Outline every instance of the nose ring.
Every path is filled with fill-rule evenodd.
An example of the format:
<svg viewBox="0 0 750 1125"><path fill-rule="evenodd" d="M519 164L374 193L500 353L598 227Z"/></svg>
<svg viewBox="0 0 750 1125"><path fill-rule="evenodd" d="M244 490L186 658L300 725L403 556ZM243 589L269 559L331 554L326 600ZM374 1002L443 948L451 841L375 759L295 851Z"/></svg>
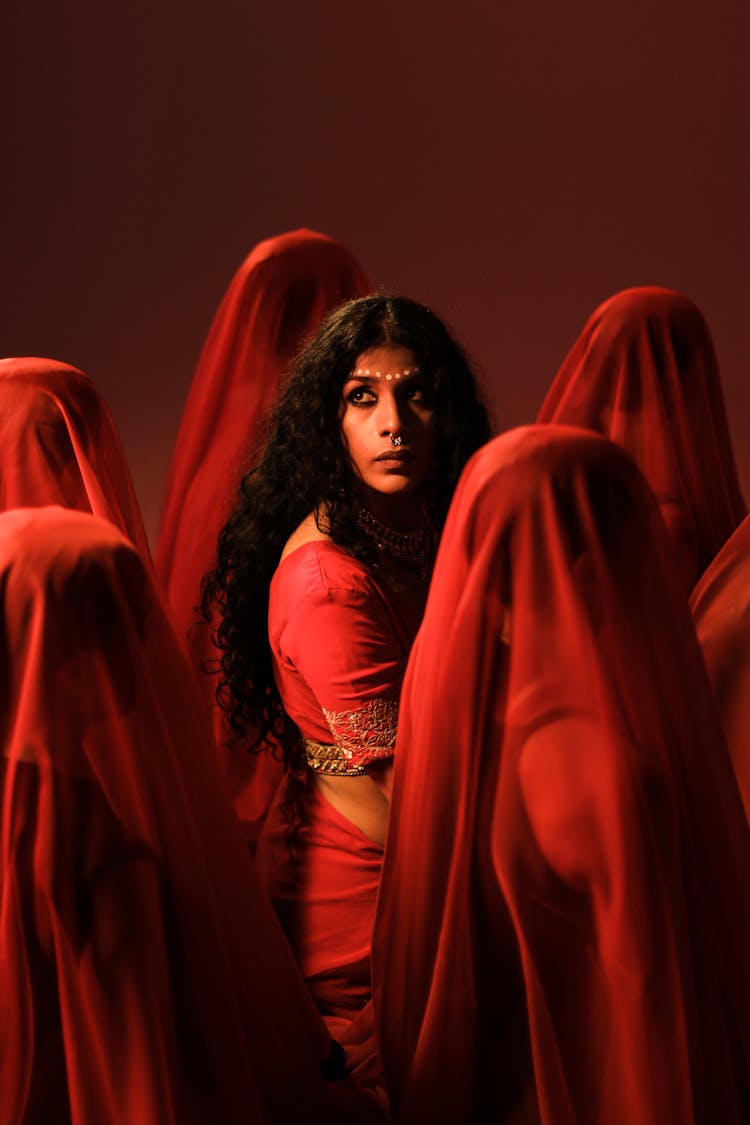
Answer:
<svg viewBox="0 0 750 1125"><path fill-rule="evenodd" d="M390 433L390 441L393 447L397 447L402 445L403 439L401 435L395 436Z"/></svg>

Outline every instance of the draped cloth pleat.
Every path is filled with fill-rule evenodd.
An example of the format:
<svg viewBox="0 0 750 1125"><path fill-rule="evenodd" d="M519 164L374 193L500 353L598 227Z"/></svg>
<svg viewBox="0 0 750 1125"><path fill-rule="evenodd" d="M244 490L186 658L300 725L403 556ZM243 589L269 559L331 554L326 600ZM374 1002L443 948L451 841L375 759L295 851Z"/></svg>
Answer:
<svg viewBox="0 0 750 1125"><path fill-rule="evenodd" d="M539 426L512 431L488 444L471 459L457 487L441 542L423 623L410 657L402 694L391 814L373 944L373 989L376 1029L396 1122L543 1122L547 1125L679 1125L747 1120L750 1094L750 836L696 638L657 507L638 470L620 449L602 437L569 427Z"/></svg>
<svg viewBox="0 0 750 1125"><path fill-rule="evenodd" d="M0 801L0 1120L6 1125L73 1121L77 1125L189 1125L194 1122L328 1122L332 1112L319 1067L331 1044L251 864L221 773L193 676L146 563L115 527L89 514L49 507L17 510L0 515Z"/></svg>

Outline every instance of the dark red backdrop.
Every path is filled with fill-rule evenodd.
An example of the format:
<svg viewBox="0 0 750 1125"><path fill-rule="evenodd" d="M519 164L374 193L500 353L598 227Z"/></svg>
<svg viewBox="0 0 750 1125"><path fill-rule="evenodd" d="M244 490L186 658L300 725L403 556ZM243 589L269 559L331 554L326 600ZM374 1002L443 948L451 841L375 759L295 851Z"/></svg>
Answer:
<svg viewBox="0 0 750 1125"><path fill-rule="evenodd" d="M684 290L703 308L714 330L744 488L750 499L750 395L746 341L750 287L749 6L742 0L619 0L568 4L465 0L443 15L418 0L382 3L222 0L203 5L135 0L126 5L77 0L55 5L9 0L2 32L5 121L1 189L4 296L0 308L0 354L43 354L72 362L91 374L111 407L125 444L149 529L154 535L167 460L200 345L224 288L248 249L262 237L298 225L314 226L347 242L378 285L422 298L448 319L479 364L502 426L532 419L548 382L593 305L622 286L651 282Z"/></svg>

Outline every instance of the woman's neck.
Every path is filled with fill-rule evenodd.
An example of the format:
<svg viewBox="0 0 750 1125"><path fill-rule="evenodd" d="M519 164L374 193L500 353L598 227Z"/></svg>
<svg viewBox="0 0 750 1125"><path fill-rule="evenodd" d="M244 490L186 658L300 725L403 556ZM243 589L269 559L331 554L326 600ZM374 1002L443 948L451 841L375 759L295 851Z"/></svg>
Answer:
<svg viewBox="0 0 750 1125"><path fill-rule="evenodd" d="M360 503L376 520L388 527L401 532L408 532L416 530L424 523L425 514L421 496L410 493L403 495L391 495L379 493L369 489L359 493Z"/></svg>

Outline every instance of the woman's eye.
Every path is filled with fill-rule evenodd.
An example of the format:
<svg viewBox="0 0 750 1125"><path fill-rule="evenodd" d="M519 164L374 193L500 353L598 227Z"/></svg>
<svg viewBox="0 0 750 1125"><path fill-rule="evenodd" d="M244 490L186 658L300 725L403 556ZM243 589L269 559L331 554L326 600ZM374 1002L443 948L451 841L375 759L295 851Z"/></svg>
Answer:
<svg viewBox="0 0 750 1125"><path fill-rule="evenodd" d="M368 405L377 400L372 391L366 388L360 387L354 389L347 394L347 402L357 405Z"/></svg>
<svg viewBox="0 0 750 1125"><path fill-rule="evenodd" d="M431 394L427 387L420 385L416 385L409 388L407 392L407 396L410 401L423 405L431 405Z"/></svg>

